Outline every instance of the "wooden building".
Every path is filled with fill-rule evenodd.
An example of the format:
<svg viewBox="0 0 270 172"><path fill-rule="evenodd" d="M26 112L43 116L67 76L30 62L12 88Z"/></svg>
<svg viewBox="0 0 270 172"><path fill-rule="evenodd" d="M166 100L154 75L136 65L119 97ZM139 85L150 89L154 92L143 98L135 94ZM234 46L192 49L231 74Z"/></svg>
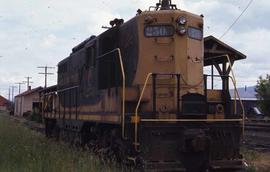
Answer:
<svg viewBox="0 0 270 172"><path fill-rule="evenodd" d="M0 111L7 111L8 110L9 102L7 99L0 95Z"/></svg>
<svg viewBox="0 0 270 172"><path fill-rule="evenodd" d="M38 87L33 89L30 88L26 91L16 96L15 97L15 107L14 114L17 116L23 116L24 113L29 112L39 112L39 110L41 103L39 95L39 91L43 89L42 87Z"/></svg>

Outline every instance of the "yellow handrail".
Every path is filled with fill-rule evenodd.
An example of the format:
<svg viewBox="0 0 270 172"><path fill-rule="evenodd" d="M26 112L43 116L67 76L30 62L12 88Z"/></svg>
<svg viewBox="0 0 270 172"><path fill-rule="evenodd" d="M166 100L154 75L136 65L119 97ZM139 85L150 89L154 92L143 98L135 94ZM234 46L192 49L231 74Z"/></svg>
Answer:
<svg viewBox="0 0 270 172"><path fill-rule="evenodd" d="M149 79L152 75L154 73L149 73L146 78L144 84L144 85L139 98L135 111L135 141L134 146L135 144L135 150L138 150L138 120L139 122L138 117L138 111L141 101L142 98L147 84Z"/></svg>
<svg viewBox="0 0 270 172"><path fill-rule="evenodd" d="M237 89L235 76L233 71L231 62L229 57L227 53L225 56L226 56L229 63L230 69L231 69L232 77L233 77L232 80L234 87L234 94L237 94L237 96L239 100L242 110L242 134L244 138L245 126L245 111L243 103L240 97L239 93Z"/></svg>
<svg viewBox="0 0 270 172"><path fill-rule="evenodd" d="M113 50L98 57L99 58L103 57L107 55L117 51L119 59L120 65L122 76L122 113L121 117L122 129L122 137L124 140L125 136L125 86L126 88L125 81L125 73L122 57L120 48L117 48Z"/></svg>
<svg viewBox="0 0 270 172"><path fill-rule="evenodd" d="M145 122L238 122L243 120L241 119L140 119L140 121Z"/></svg>
<svg viewBox="0 0 270 172"><path fill-rule="evenodd" d="M238 122L242 121L243 123L243 135L244 133L244 126L245 112L244 107L239 95L238 91L236 87L236 82L234 78L235 78L233 73L233 77L229 76L229 77L232 81L234 86L234 89L239 99L241 106L243 114L242 115L242 119L139 119L138 114L138 110L143 96L148 82L150 77L154 74L152 73L148 73L144 83L144 85L139 98L138 102L136 106L135 113L135 130L134 142L135 150L138 150L138 144L139 146L138 139L138 124L140 121L145 122ZM228 60L231 69L232 71L232 66L229 59Z"/></svg>
<svg viewBox="0 0 270 172"><path fill-rule="evenodd" d="M119 58L120 64L122 75L122 137L124 140L125 136L125 74L122 58L121 51L118 47L116 50L117 50Z"/></svg>

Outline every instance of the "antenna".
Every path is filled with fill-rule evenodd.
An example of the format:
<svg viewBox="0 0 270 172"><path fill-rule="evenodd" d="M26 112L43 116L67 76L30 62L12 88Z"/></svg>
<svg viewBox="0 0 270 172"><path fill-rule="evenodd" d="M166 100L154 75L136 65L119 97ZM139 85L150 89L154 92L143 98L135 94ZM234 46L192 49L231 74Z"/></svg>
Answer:
<svg viewBox="0 0 270 172"><path fill-rule="evenodd" d="M102 26L102 29L111 29L111 27L106 26Z"/></svg>

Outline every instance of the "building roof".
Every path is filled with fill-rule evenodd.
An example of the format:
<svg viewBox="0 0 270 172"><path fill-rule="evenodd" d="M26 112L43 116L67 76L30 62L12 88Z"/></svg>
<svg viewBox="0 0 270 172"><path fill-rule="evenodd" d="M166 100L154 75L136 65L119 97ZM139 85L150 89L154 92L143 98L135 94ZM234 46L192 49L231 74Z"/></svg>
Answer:
<svg viewBox="0 0 270 172"><path fill-rule="evenodd" d="M225 43L218 39L213 36L209 36L204 38L204 65L207 66L214 64L214 63L219 64L224 63L222 62L227 62L227 57L224 55L228 55L230 59L232 62L235 61L243 59L246 59L246 55L233 48Z"/></svg>
<svg viewBox="0 0 270 172"><path fill-rule="evenodd" d="M41 87L39 87L32 89L26 91L22 93L15 96L16 97L26 96L34 93L38 93L39 91L43 89L43 87L39 86Z"/></svg>
<svg viewBox="0 0 270 172"><path fill-rule="evenodd" d="M0 106L6 106L9 102L7 99L0 95Z"/></svg>
<svg viewBox="0 0 270 172"><path fill-rule="evenodd" d="M248 87L238 88L238 92L241 99L242 100L249 100L254 101L258 100L256 96L256 93L255 88L253 85L252 87ZM234 89L230 90L231 98L234 99L234 90L232 90Z"/></svg>

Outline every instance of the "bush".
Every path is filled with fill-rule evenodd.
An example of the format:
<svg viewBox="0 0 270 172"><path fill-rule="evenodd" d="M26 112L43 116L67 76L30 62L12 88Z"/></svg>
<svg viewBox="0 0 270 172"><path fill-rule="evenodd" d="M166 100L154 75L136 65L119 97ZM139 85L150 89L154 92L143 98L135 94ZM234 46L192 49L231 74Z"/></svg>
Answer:
<svg viewBox="0 0 270 172"><path fill-rule="evenodd" d="M256 93L257 93L256 96L257 97L259 101L259 105L265 115L270 116L270 75L266 75L266 77L264 78L261 76L260 76L255 89Z"/></svg>
<svg viewBox="0 0 270 172"><path fill-rule="evenodd" d="M31 115L31 111L26 111L28 112L24 112L23 115L24 118L29 119Z"/></svg>
<svg viewBox="0 0 270 172"><path fill-rule="evenodd" d="M38 122L38 123L42 123L42 118L41 114L29 111L28 111L24 113L23 112L23 117L27 119L28 120Z"/></svg>
<svg viewBox="0 0 270 172"><path fill-rule="evenodd" d="M30 120L33 121L40 123L42 123L42 118L41 114L37 113L32 113L30 117Z"/></svg>

